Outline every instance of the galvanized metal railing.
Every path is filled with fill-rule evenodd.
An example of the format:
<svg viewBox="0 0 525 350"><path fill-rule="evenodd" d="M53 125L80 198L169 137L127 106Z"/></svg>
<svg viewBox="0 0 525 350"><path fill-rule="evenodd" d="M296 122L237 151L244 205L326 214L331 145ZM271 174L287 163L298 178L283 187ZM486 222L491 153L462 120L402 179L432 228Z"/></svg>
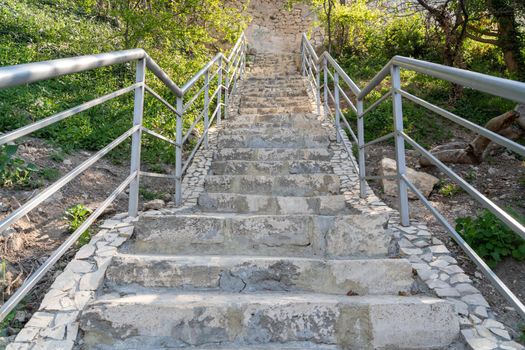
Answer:
<svg viewBox="0 0 525 350"><path fill-rule="evenodd" d="M318 56L305 34L303 34L301 48L301 73L306 76L316 96L318 113L323 102L325 114L333 117L337 133L337 140L341 141L341 133L348 132L358 151L358 162L355 166L360 182L360 196L365 198L367 189L366 180L387 178L397 180L400 218L402 226L410 225L408 191L412 190L427 208L446 229L458 244L509 302L514 306L523 319L525 319L525 306L510 290L464 240L446 219L429 201L407 177L405 154L405 142L437 167L477 201L500 219L525 240L525 227L495 203L485 196L450 168L438 159L404 132L402 100L404 98L433 112L520 155L525 157L525 146L519 144L409 93L402 89L400 72L401 68L464 86L520 103L525 103L525 83L495 77L396 55L363 89L359 88L332 57L327 51ZM366 176L365 150L369 146L392 138L395 140L397 171L396 176ZM394 131L365 144L365 116L388 98L392 98ZM389 76L391 89L364 109L365 99ZM357 115L357 136L342 112L341 96L347 107ZM323 84L321 84L321 74L323 74ZM351 155L353 150L346 149ZM347 96L348 89L352 96Z"/></svg>
<svg viewBox="0 0 525 350"><path fill-rule="evenodd" d="M66 241L34 272L0 309L0 322L4 319L30 291L46 273L78 239L81 235L129 185L128 215L133 217L138 214L139 192L139 182L141 175L174 179L175 185L175 203L179 206L182 202L182 181L183 175L201 145L208 146L208 131L214 120L220 124L223 113L227 116L230 97L236 90L237 82L244 75L247 47L246 37L242 33L228 57L219 53L181 88L174 83L170 78L144 50L136 49L11 66L0 68L0 89L26 84L122 63L136 62L136 82L130 86L113 92L10 132L0 135L0 145L12 142L24 136L130 92L134 92L133 126L116 139L0 221L0 232L2 232L39 205L131 136L132 140L130 174ZM176 158L174 176L140 171L141 141L143 132L169 143L175 148ZM143 123L145 91L149 93L163 104L173 113L176 120L176 139L172 140L146 128ZM147 68L175 95L175 107L147 85L145 80ZM204 104L202 110L183 136L183 119L185 114L200 96L204 96ZM182 155L184 145L193 129L202 121L204 132L183 164ZM202 86L193 96L187 96L193 87L197 87L202 80ZM210 95L210 88L214 80L216 88ZM210 109L214 104L216 108L210 113Z"/></svg>

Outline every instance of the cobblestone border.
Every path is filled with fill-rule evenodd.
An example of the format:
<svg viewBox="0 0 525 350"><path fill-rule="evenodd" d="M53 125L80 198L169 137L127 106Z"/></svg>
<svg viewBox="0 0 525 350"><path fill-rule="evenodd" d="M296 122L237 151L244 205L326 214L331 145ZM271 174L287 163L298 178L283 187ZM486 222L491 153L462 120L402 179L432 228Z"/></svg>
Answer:
<svg viewBox="0 0 525 350"><path fill-rule="evenodd" d="M78 334L78 318L81 312L88 303L94 299L96 291L103 283L105 272L117 250L133 233L133 222L139 218L132 218L123 213L104 221L100 227L100 231L93 237L90 242L79 249L74 258L54 281L44 298L37 312L33 314L31 318L22 330L17 335L14 342L7 345L6 350L52 349L57 350L68 350L73 348Z"/></svg>

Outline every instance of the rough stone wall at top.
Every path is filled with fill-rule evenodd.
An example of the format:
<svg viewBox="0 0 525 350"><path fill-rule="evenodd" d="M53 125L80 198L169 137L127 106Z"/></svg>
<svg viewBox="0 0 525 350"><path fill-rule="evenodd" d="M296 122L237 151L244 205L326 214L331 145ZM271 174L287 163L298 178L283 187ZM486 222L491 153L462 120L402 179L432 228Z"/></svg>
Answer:
<svg viewBox="0 0 525 350"><path fill-rule="evenodd" d="M322 33L320 28L314 28L315 14L311 12L308 6L300 4L296 5L289 11L286 7L287 0L251 0L248 7L248 13L252 16L252 21L247 28L246 33L250 47L258 53L296 53L300 51L301 36L303 32L311 32L313 41L317 44L322 41Z"/></svg>

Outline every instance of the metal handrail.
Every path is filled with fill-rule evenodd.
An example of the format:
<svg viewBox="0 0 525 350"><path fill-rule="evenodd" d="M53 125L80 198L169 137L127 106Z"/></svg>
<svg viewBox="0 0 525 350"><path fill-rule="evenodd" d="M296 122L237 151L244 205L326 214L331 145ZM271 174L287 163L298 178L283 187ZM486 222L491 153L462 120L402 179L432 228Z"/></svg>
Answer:
<svg viewBox="0 0 525 350"><path fill-rule="evenodd" d="M123 63L136 62L136 82L130 86L99 97L31 124L6 133L0 136L0 146L24 136L130 92L135 92L134 103L133 126L127 131L0 221L0 233L6 229L50 197L127 139L132 136L130 174L64 243L32 274L26 279L22 285L0 308L0 322L4 319L31 290L46 273L78 239L81 235L125 189L129 187L128 215L132 217L138 215L139 180L141 176L149 176L175 179L175 203L179 206L182 202L182 176L201 145L207 146L208 131L213 121L220 123L222 109L227 116L230 95L234 93L236 81L244 76L247 49L246 38L243 32L227 58L220 52L200 70L181 88L171 79L143 49L135 49L10 66L0 68L0 88L7 88ZM183 120L184 114L189 105L184 105L185 94L204 76L205 81L203 87L205 99L200 115L204 118L204 131L183 167L182 160L183 145L187 138L182 138ZM176 156L175 175L170 175L140 171L140 154L142 132L169 143L175 147ZM176 122L176 138L173 140L145 127L143 121L145 92L149 93L175 114ZM176 105L174 106L152 89L145 84L145 70L151 71L176 97ZM217 80L217 88L209 99L210 80ZM210 105L215 105L212 117L208 120ZM216 66L217 70L210 76L210 70ZM237 60L237 66L232 66L232 59ZM223 74L226 75L226 85L223 84ZM191 127L196 127L196 121Z"/></svg>
<svg viewBox="0 0 525 350"><path fill-rule="evenodd" d="M397 172L393 179L397 180L401 225L406 226L410 225L409 214L408 190L412 190L450 234L502 294L516 309L525 320L525 306L503 283L477 254L472 249L428 200L407 178L405 160L405 143L407 143L447 175L477 201L505 223L516 233L525 239L525 227L504 210L482 194L403 131L403 121L402 98L409 100L512 151L525 157L525 147L515 142L405 91L401 87L400 68L406 69L521 103L525 103L525 83L519 82L400 56L393 57L371 80L363 89L359 89L327 51L317 56L305 33L301 45L301 70L313 87L316 95L318 112L321 106L321 88L324 92L324 112L326 116L334 116L337 135L337 141L341 140L340 133L347 130L358 147L358 172L360 183L360 196L364 198L366 194L366 179L384 179L388 176L367 176L365 169L365 147L394 138L396 150ZM393 102L394 131L366 143L364 137L364 116L390 97ZM339 121L342 116L339 95L340 91L357 116L357 141L354 132L343 115L343 124ZM390 90L372 103L365 111L364 101L386 78L390 78ZM348 85L355 96L356 107L340 87L340 78ZM329 98L335 105L335 116L328 103ZM321 71L324 75L324 85L319 84ZM332 95L330 84L335 89ZM351 152L344 142L346 150ZM335 70L333 75L329 69ZM329 76L332 80L329 85Z"/></svg>

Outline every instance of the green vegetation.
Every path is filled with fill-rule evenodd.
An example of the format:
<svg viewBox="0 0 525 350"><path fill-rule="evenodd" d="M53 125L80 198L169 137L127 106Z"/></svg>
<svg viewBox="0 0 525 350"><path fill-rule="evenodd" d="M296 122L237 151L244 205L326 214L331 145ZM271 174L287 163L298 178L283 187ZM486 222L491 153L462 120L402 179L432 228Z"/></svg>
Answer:
<svg viewBox="0 0 525 350"><path fill-rule="evenodd" d="M156 199L162 199L166 194L165 192L153 191L147 189L143 187L140 187L139 192L141 198L147 201L150 201Z"/></svg>
<svg viewBox="0 0 525 350"><path fill-rule="evenodd" d="M175 81L181 85L195 73L221 48L227 50L245 27L245 20L240 10L225 5L219 0L173 2L166 0L131 3L127 0L104 1L84 0L5 0L0 3L0 66L11 65L86 54L92 54L138 47L144 48ZM134 83L134 64L123 64L13 88L0 90L0 132L9 131ZM133 94L128 94L31 134L48 140L66 152L78 149L99 150L132 126ZM147 97L145 103L145 125L170 138L175 139L175 117L170 111L152 97ZM159 140L144 136L143 157L147 163L174 162L174 151L172 146ZM147 84L173 104L174 97L153 75L147 74ZM129 143L124 143L109 155L117 160L128 159ZM191 109L184 118L185 128L192 124L197 112ZM195 104L195 109L203 104L199 99ZM57 154L55 160L63 157Z"/></svg>
<svg viewBox="0 0 525 350"><path fill-rule="evenodd" d="M71 234L78 229L86 220L92 213L92 210L80 204L74 206L67 209L65 213L66 218L68 221L68 228ZM77 245L82 246L86 244L90 241L91 235L91 229L89 228L82 233L77 242Z"/></svg>
<svg viewBox="0 0 525 350"><path fill-rule="evenodd" d="M503 38L496 43L489 40L474 40L476 30L491 34L498 32L500 14L492 12L485 0L452 0L444 4L434 0L416 0L420 4L399 2L397 7L389 2L362 0L349 1L313 0L314 7L317 11L321 22L328 34L326 47L355 82L362 87L395 55L406 56L508 78L519 79L524 77L525 55L524 26L510 21L517 33L516 37L522 53L511 55L501 46L502 41L515 39ZM468 89L462 89L446 82L408 71L401 70L403 89L417 96L481 125L494 117L514 108L513 102ZM405 129L409 135L426 148L442 143L452 137L449 121L405 99L403 105ZM393 131L392 104L388 99L365 117L365 137L368 141ZM497 0L501 3L512 6L509 16L523 16L525 10L518 0ZM388 78L365 102L365 108L390 89ZM349 111L346 117L355 125L355 115ZM466 15L459 10L462 4L466 5ZM511 65L511 56L517 61L518 65ZM463 25L467 31L462 32ZM436 11L428 10L437 7Z"/></svg>
<svg viewBox="0 0 525 350"><path fill-rule="evenodd" d="M18 145L4 145L0 147L0 186L3 187L14 188L23 188L32 187L31 175L37 171L37 167L33 164L25 162L23 159L16 157L16 153L18 149Z"/></svg>
<svg viewBox="0 0 525 350"><path fill-rule="evenodd" d="M490 267L494 267L497 263L507 257L512 257L520 261L525 260L525 241L511 230L489 211L485 209L479 213L477 217L473 218L469 217L459 218L456 221L456 230L476 252Z"/></svg>
<svg viewBox="0 0 525 350"><path fill-rule="evenodd" d="M440 185L438 190L439 194L440 194L446 197L452 197L462 192L462 188L458 185L454 183L445 183Z"/></svg>

